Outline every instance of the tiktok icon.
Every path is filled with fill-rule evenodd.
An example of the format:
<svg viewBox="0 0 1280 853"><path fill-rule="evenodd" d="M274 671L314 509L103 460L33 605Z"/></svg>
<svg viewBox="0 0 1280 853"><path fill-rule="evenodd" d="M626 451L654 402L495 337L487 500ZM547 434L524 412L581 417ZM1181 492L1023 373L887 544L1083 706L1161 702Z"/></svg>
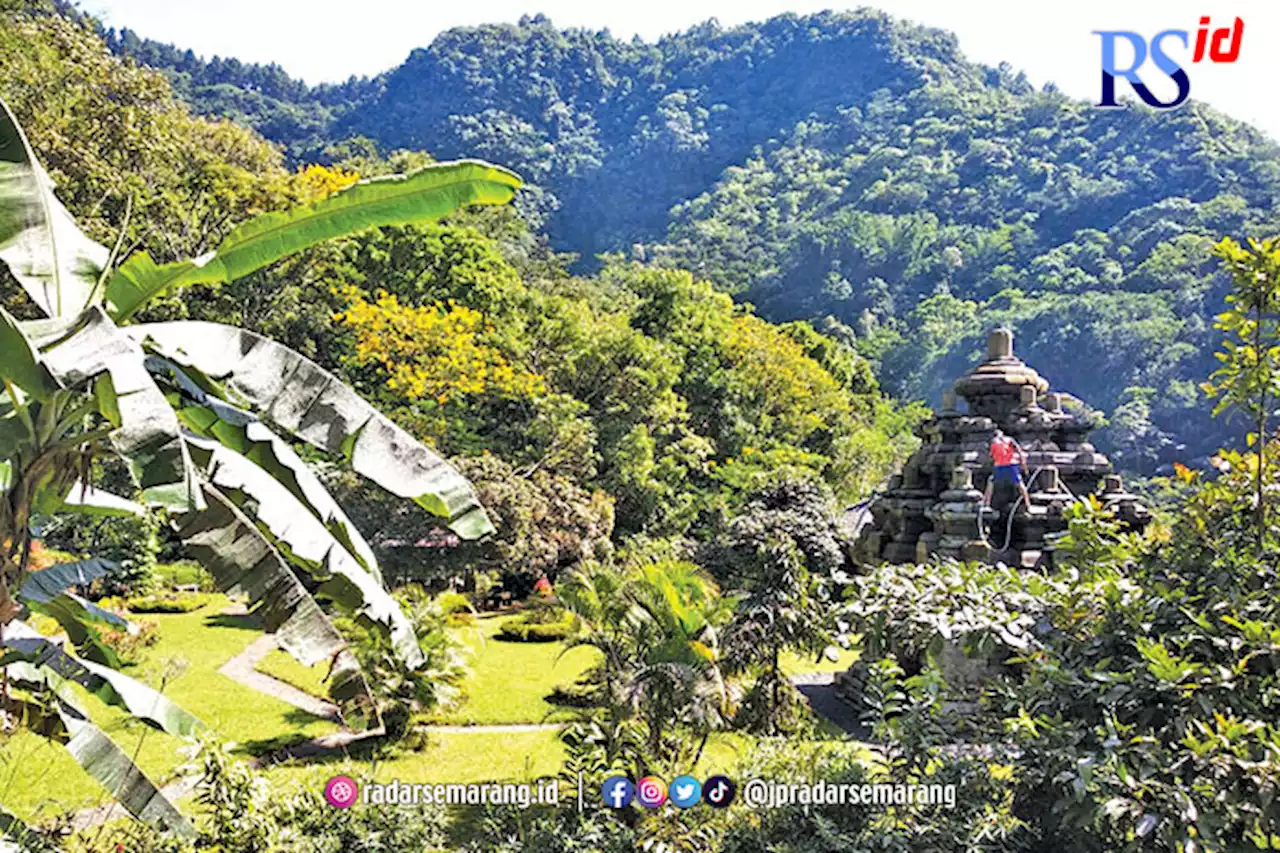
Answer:
<svg viewBox="0 0 1280 853"><path fill-rule="evenodd" d="M732 803L736 795L736 786L731 780L724 776L713 776L707 780L703 787L703 793L704 801L710 806L716 808L726 808Z"/></svg>

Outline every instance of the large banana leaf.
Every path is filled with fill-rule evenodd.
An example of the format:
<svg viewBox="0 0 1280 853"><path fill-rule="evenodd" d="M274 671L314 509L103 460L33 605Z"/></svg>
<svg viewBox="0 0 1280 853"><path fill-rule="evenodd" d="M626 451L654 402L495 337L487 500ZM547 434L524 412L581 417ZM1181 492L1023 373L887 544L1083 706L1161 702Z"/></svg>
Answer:
<svg viewBox="0 0 1280 853"><path fill-rule="evenodd" d="M193 827L133 762L128 755L103 732L87 720L65 708L60 708L59 713L69 735L66 748L84 770L92 776L138 820L160 829L169 831L186 838L193 838L197 835Z"/></svg>
<svg viewBox="0 0 1280 853"><path fill-rule="evenodd" d="M158 265L144 252L130 257L107 283L106 298L108 312L119 321L127 319L152 298L177 286L230 282L314 244L376 226L404 225L436 220L468 204L503 204L511 200L522 182L514 172L482 161L467 160L434 164L406 176L399 175L368 179L303 207L262 215L236 228L222 241L217 250L198 259Z"/></svg>
<svg viewBox="0 0 1280 853"><path fill-rule="evenodd" d="M0 376L34 399L44 400L57 386L39 362L39 357L34 345L28 338L17 320L0 306Z"/></svg>
<svg viewBox="0 0 1280 853"><path fill-rule="evenodd" d="M251 409L282 430L326 451L348 458L354 470L395 495L415 501L430 512L447 520L451 529L464 539L476 539L494 531L469 482L459 472L385 417L334 376L295 351L246 330L214 323L188 321L138 325L126 331L154 352L184 367L193 368L223 390L234 403Z"/></svg>
<svg viewBox="0 0 1280 853"><path fill-rule="evenodd" d="M19 591L19 598L29 602L46 602L75 586L87 586L102 577L116 565L111 561L95 557L84 560L58 564L30 573Z"/></svg>
<svg viewBox="0 0 1280 853"><path fill-rule="evenodd" d="M205 484L203 488L206 508L175 516L174 525L188 552L205 566L221 590L247 594L266 631L275 633L281 648L307 667L326 661L331 664L330 693L337 700L361 699L369 695L368 686L344 640L268 539L236 506L213 485Z"/></svg>
<svg viewBox="0 0 1280 853"><path fill-rule="evenodd" d="M146 502L178 511L200 506L200 496L194 470L182 439L176 414L145 368L145 357L138 345L128 336L122 333L97 305L77 317L24 323L21 328L38 348L42 365L65 387L82 387L95 393L101 413L119 427L111 435L114 447L129 463Z"/></svg>
<svg viewBox="0 0 1280 853"><path fill-rule="evenodd" d="M334 602L369 626L381 631L388 636L402 661L411 669L420 666L424 659L412 626L394 599L373 576L369 574L316 517L282 484L269 473L241 455L215 441L190 436L193 457L204 470L209 481L253 518L279 552L321 584L316 594Z"/></svg>
<svg viewBox="0 0 1280 853"><path fill-rule="evenodd" d="M56 599L62 599L62 606L66 607L80 624L94 624L103 625L132 634L137 633L138 627L115 612L104 609L82 597L70 592L59 595ZM18 598L30 606L30 602L20 595ZM39 604L32 609L39 609Z"/></svg>
<svg viewBox="0 0 1280 853"><path fill-rule="evenodd" d="M244 457L265 471L290 492L366 570L382 584L382 579L375 555L356 527L312 471L285 442L254 416L209 394L184 371L168 360L154 355L148 357L148 367L165 385L175 390L169 395L184 426L202 437L215 440ZM210 380L202 376L201 380L207 384Z"/></svg>
<svg viewBox="0 0 1280 853"><path fill-rule="evenodd" d="M84 515L118 517L140 517L146 514L146 508L128 499L100 489L77 482L73 485L60 510Z"/></svg>
<svg viewBox="0 0 1280 853"><path fill-rule="evenodd" d="M65 747L84 770L96 779L135 817L161 830L169 830L188 838L195 837L194 829L124 752L103 732L91 723L86 715L62 694L50 703L36 703L10 698L0 700L7 711L21 715L24 728ZM0 810L0 836L34 839L25 828L8 814ZM43 845L14 848L14 850L54 850ZM28 688L40 686L22 678L19 683ZM0 853L6 849L0 843Z"/></svg>
<svg viewBox="0 0 1280 853"><path fill-rule="evenodd" d="M108 667L114 670L124 668L124 663L111 645L100 633L99 625L112 624L113 615L74 595L63 594L41 602L26 602L30 610L40 613L54 619L74 646L79 657Z"/></svg>
<svg viewBox="0 0 1280 853"><path fill-rule="evenodd" d="M71 656L58 644L41 635L21 621L15 621L6 626L0 645L5 650L0 665L15 680L40 683L59 693L69 682L77 684L104 702L122 708L151 725L172 735L183 737L193 736L202 725L199 720L150 687L110 668Z"/></svg>
<svg viewBox="0 0 1280 853"><path fill-rule="evenodd" d="M85 586L106 573L114 564L99 557L83 561L60 564L32 573L24 583L17 595L18 600L34 611L52 618L61 626L81 657L114 669L122 668L123 663L111 645L102 637L96 626L102 624L125 630L132 628L127 621L79 597L66 592L71 586Z"/></svg>
<svg viewBox="0 0 1280 853"><path fill-rule="evenodd" d="M71 216L54 195L51 181L38 164L25 136L8 107L0 100L0 258L35 303L49 316L75 315L88 306L110 254L106 248L90 240L79 230Z"/></svg>

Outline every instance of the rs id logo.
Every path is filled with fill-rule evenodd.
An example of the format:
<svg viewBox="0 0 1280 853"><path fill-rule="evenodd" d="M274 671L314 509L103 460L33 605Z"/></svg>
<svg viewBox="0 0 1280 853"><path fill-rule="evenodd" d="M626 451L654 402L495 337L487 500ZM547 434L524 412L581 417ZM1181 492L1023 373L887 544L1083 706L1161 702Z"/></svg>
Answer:
<svg viewBox="0 0 1280 853"><path fill-rule="evenodd" d="M1136 32L1115 30L1094 31L1101 39L1101 97L1097 106L1101 108L1125 108L1117 99L1117 80L1124 80L1145 104L1157 109L1173 109L1185 103L1191 94L1191 78L1175 55L1191 50L1191 63L1199 63L1207 57L1212 63L1231 64L1239 58L1244 27L1243 20L1238 16L1230 26L1211 28L1209 15L1199 19L1193 47L1190 33L1186 30L1169 29L1158 32L1149 39ZM1151 73L1147 67L1148 59L1157 71L1172 80L1178 90L1172 100L1159 99L1145 81L1144 75ZM1124 68L1116 46L1121 42L1126 43L1134 55Z"/></svg>

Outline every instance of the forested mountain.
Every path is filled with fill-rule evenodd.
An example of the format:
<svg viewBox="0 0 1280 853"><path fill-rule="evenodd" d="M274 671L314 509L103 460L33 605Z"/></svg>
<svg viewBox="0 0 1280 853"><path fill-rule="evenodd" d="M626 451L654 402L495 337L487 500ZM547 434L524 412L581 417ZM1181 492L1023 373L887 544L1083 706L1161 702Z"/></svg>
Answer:
<svg viewBox="0 0 1280 853"><path fill-rule="evenodd" d="M96 23L49 0L0 0L0 767L0 850L279 853L320 850L595 851L1215 853L1274 850L1280 823L1280 451L1273 384L1280 371L1280 239L1247 248L1218 236L1274 230L1279 156L1257 132L1204 109L1104 113L962 62L949 38L867 13L788 18L726 32L710 26L651 45L553 29L546 21L449 33L386 77L309 90L275 69L212 61L115 35L117 49L182 69L168 76L109 50ZM875 370L903 397L927 396L965 367L990 323L1012 323L1022 352L1055 382L1106 408L1121 464L1152 469L1159 446L1192 463L1143 483L1152 517L1116 493L996 498L992 515L959 476L942 498L883 503L898 545L920 534L919 509L948 531L918 565L870 565L852 541L837 509L876 491L912 452L923 407L885 396ZM351 779L471 780L491 788L573 775L618 808L485 807L345 808L326 744L338 726L360 739L341 765ZM692 769L815 783L772 809L650 808L613 799L618 776L672 778ZM1252 446L1194 463L1227 434L1207 428L1214 403L1234 405L1254 419ZM516 174L475 163L430 166L431 156L476 154L513 164L538 181L516 209ZM896 779L894 802L807 802ZM237 673L258 626L280 647ZM1226 351L1209 400L1195 400L1220 346ZM556 247L620 250L576 262ZM179 808L165 794L191 782L197 797ZM166 506L152 513L109 494Z"/></svg>
<svg viewBox="0 0 1280 853"><path fill-rule="evenodd" d="M480 155L516 167L536 185L524 204L558 247L584 255L621 251L650 263L688 268L776 320L807 319L852 341L877 364L884 386L899 396L932 398L976 353L987 326L1005 321L1018 333L1018 350L1056 381L1114 417L1108 440L1135 466L1211 452L1225 438L1222 424L1209 424L1196 387L1214 365L1212 318L1221 308L1226 283L1209 251L1217 238L1276 232L1280 150L1262 134L1198 104L1162 114L1143 108L1102 112L1052 91L1035 91L1008 68L990 69L965 61L953 36L866 11L785 17L727 30L711 22L654 43L620 41L605 32L557 29L542 16L507 25L450 30L379 78L316 88L301 87L279 69L210 61L124 33L107 35L114 49L171 71L178 91L198 109L250 123L299 159L337 159L365 149L423 148L436 156Z"/></svg>
<svg viewBox="0 0 1280 853"><path fill-rule="evenodd" d="M407 429L454 460L475 484L503 531L484 554L459 557L536 577L628 535L677 536L708 527L766 478L788 471L820 479L845 500L870 492L909 449L914 408L894 406L880 393L869 366L848 344L817 333L806 323L771 324L691 273L613 259L594 276L574 276L512 207L458 213L442 224L374 229L308 249L278 264L215 288L189 287L149 307L150 319L197 319L236 324L285 343L343 377ZM0 1L0 96L18 116L66 205L94 239L127 251L146 250L160 263L209 252L238 224L259 213L321 198L364 177L420 169L428 155L405 150L384 158L355 152L332 164L288 168L280 152L256 133L227 120L192 116L162 75L111 54L90 27L34 1L9 12ZM374 541L416 542L426 536L432 522L373 491L345 496ZM0 304L24 317L34 308L6 271L0 271Z"/></svg>
<svg viewBox="0 0 1280 853"><path fill-rule="evenodd" d="M897 97L928 83L946 81L967 89L981 86L984 72L960 60L953 36L906 26L879 15L823 15L810 18L783 16L757 27L724 30L712 23L654 44L618 41L605 32L559 30L541 15L513 24L447 31L380 78L309 90L288 79L278 67L252 66L218 58L206 63L172 47L139 40L132 32L106 33L112 47L145 63L173 69L178 88L200 111L242 118L304 159L315 155L326 143L355 136L370 138L383 148L426 149L442 159L468 153L510 162L543 190L539 206L558 245L588 256L663 234L668 209L706 189L726 167L742 162L756 147L781 137L805 117L834 115L841 106L866 102L877 89Z"/></svg>

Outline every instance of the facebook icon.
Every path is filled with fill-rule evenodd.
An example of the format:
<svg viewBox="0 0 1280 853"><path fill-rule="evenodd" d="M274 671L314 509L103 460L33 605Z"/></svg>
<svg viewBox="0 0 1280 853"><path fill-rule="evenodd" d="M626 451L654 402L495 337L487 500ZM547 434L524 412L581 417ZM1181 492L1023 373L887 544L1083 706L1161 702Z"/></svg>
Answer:
<svg viewBox="0 0 1280 853"><path fill-rule="evenodd" d="M616 809L624 808L632 801L634 794L634 787L630 780L621 776L614 776L605 780L602 789L603 801L609 806Z"/></svg>

